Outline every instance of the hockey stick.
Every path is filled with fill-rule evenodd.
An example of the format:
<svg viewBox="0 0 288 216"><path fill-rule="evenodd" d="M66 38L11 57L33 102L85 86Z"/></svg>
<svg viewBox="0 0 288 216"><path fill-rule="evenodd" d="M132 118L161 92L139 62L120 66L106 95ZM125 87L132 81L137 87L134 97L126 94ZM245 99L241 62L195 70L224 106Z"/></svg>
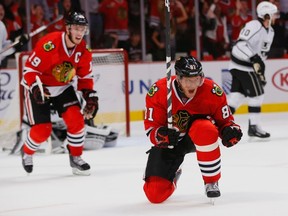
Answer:
<svg viewBox="0 0 288 216"><path fill-rule="evenodd" d="M30 38L41 32L45 30L50 26L54 24L62 19L63 19L63 15L58 16L55 20L54 20L47 24L40 27L33 31L29 33L29 38ZM21 41L17 40L15 41L11 44L3 48L0 52L0 54L1 54L14 47L20 43L20 42Z"/></svg>
<svg viewBox="0 0 288 216"><path fill-rule="evenodd" d="M166 14L165 15L166 26L165 30L166 36L166 70L167 88L167 114L168 128L172 128L172 100L171 81L171 58L170 31L170 0L165 0Z"/></svg>
<svg viewBox="0 0 288 216"><path fill-rule="evenodd" d="M40 90L41 96L43 103L45 100L45 98L43 86L41 79L40 80L39 76L36 76L36 82Z"/></svg>

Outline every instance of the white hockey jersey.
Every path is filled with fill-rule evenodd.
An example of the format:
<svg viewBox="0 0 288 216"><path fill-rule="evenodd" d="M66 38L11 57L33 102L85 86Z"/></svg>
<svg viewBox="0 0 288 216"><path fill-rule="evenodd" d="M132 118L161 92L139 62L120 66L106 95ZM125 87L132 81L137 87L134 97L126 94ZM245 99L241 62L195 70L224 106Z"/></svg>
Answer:
<svg viewBox="0 0 288 216"><path fill-rule="evenodd" d="M253 20L245 24L239 35L238 40L232 49L231 56L231 60L229 65L229 69L236 69L244 71L253 71L252 65L250 59L253 56L257 54L264 60L267 59L267 54L269 51L273 41L274 35L274 31L272 27L266 28L263 25L259 20Z"/></svg>

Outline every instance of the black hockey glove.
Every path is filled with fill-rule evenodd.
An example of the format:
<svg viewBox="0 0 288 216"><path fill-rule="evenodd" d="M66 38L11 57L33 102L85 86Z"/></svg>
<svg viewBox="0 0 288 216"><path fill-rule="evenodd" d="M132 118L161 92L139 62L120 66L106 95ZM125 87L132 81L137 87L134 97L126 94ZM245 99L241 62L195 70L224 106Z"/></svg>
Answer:
<svg viewBox="0 0 288 216"><path fill-rule="evenodd" d="M34 101L38 104L43 104L48 102L50 98L50 93L48 89L44 86L42 86L43 88L43 92L41 92L40 88L37 82L36 82L32 84L30 88L30 91L33 97Z"/></svg>
<svg viewBox="0 0 288 216"><path fill-rule="evenodd" d="M173 147L177 145L180 132L176 131L175 129L171 129L166 127L159 127L157 130L156 134L156 138L158 142L159 143L155 146L157 147L164 148L168 148L172 149Z"/></svg>
<svg viewBox="0 0 288 216"><path fill-rule="evenodd" d="M98 99L97 92L93 90L84 89L82 90L83 96L84 100L85 98L86 104L84 108L83 113L85 119L93 119L95 117L99 107L98 104Z"/></svg>
<svg viewBox="0 0 288 216"><path fill-rule="evenodd" d="M235 124L232 124L234 125L224 127L224 129L222 131L222 144L227 147L231 147L237 144L241 139L242 135L243 135L239 125Z"/></svg>
<svg viewBox="0 0 288 216"><path fill-rule="evenodd" d="M257 54L250 58L250 59L253 65L253 68L260 81L263 86L265 86L267 82L265 78L265 65L261 58L258 54Z"/></svg>
<svg viewBox="0 0 288 216"><path fill-rule="evenodd" d="M15 39L19 41L19 45L22 46L26 44L27 42L28 44L29 38L30 40L29 35L25 34L23 34L21 35Z"/></svg>
<svg viewBox="0 0 288 216"><path fill-rule="evenodd" d="M24 45L27 44L30 38L29 35L25 34L23 34L15 38L15 41L18 41L17 45L15 45L15 49L17 50L21 50Z"/></svg>

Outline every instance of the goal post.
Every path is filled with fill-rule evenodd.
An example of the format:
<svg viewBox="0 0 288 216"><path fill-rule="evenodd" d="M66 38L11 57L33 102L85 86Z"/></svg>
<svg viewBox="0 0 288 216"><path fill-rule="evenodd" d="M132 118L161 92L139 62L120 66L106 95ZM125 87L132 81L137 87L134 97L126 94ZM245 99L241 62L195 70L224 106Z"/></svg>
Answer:
<svg viewBox="0 0 288 216"><path fill-rule="evenodd" d="M96 49L91 51L92 53L92 70L94 77L95 89L99 96L99 109L94 121L95 124L107 124L119 131L120 135L130 136L130 116L129 93L129 85L128 62L128 53L123 49ZM18 62L19 82L22 78L23 69L30 52L23 52L19 54L17 62ZM19 89L20 101L20 116L23 116L24 111L23 104L23 89L22 85Z"/></svg>

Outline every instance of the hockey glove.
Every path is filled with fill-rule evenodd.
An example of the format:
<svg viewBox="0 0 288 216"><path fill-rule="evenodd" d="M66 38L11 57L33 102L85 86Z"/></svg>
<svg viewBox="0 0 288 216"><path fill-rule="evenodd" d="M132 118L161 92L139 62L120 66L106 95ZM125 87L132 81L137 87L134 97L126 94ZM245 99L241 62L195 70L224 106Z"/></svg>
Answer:
<svg viewBox="0 0 288 216"><path fill-rule="evenodd" d="M258 54L257 54L250 58L250 59L253 65L253 68L260 81L263 86L265 86L267 82L265 78L265 65L261 58Z"/></svg>
<svg viewBox="0 0 288 216"><path fill-rule="evenodd" d="M16 36L15 42L18 41L17 45L15 45L15 49L18 50L20 50L22 47L23 46L28 43L29 39L30 39L29 35L25 34L23 34L21 35L17 37Z"/></svg>
<svg viewBox="0 0 288 216"><path fill-rule="evenodd" d="M231 147L237 144L241 139L242 135L243 135L239 125L233 124L234 125L224 127L224 129L222 131L222 144L227 147Z"/></svg>
<svg viewBox="0 0 288 216"><path fill-rule="evenodd" d="M19 41L19 45L22 46L26 44L29 40L29 38L30 40L29 35L25 34L23 34L19 36L15 39Z"/></svg>
<svg viewBox="0 0 288 216"><path fill-rule="evenodd" d="M83 111L84 118L90 120L88 119L93 119L95 117L98 110L98 99L97 92L93 90L84 89L83 91L82 89L83 97L86 102L86 104Z"/></svg>
<svg viewBox="0 0 288 216"><path fill-rule="evenodd" d="M172 149L177 145L180 132L176 131L175 129L171 129L166 127L159 127L157 130L156 135L157 143L156 147L164 148L168 148Z"/></svg>
<svg viewBox="0 0 288 216"><path fill-rule="evenodd" d="M50 93L48 89L44 86L40 87L43 88L43 93L39 86L37 82L35 82L31 85L30 90L30 91L33 97L34 101L38 104L43 104L48 102L50 98Z"/></svg>

